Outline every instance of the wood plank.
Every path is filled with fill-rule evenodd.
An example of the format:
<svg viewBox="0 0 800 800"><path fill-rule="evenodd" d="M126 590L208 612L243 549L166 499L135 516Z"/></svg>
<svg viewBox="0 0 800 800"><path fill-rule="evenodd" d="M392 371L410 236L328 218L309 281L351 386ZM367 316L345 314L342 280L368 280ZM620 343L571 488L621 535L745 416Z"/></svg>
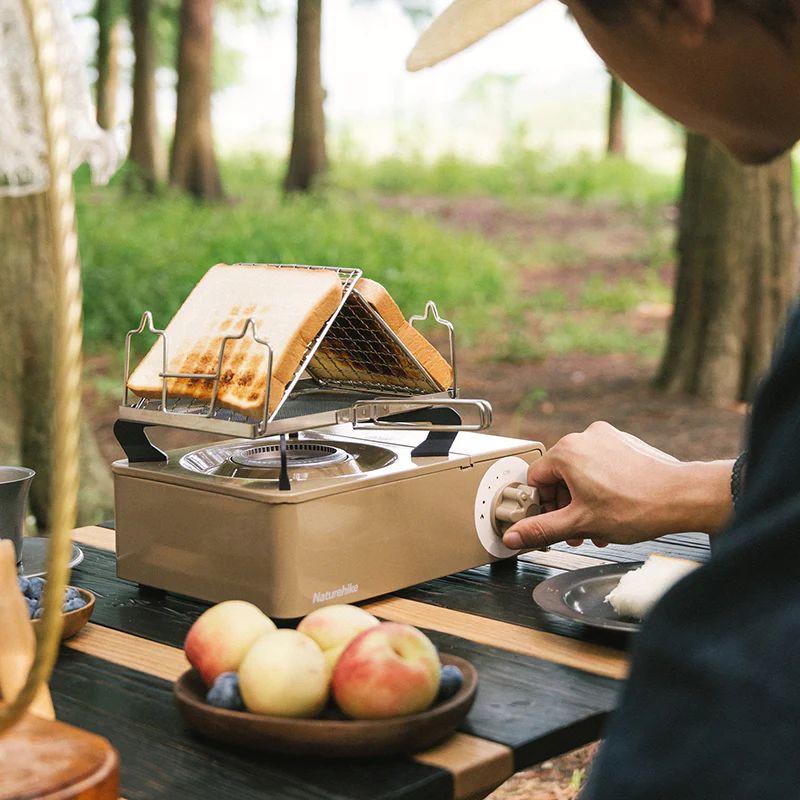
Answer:
<svg viewBox="0 0 800 800"><path fill-rule="evenodd" d="M472 796L476 783L485 781L482 789L487 792L518 769L573 749L597 738L606 714L614 707L619 684L561 666L463 640L453 636L431 632L431 636L439 649L467 659L479 670L480 688L476 703L461 732L466 735L449 748L422 755L420 763L439 764L452 772L454 781L459 782L459 798ZM187 667L182 652L178 649L91 624L86 632L64 643L68 650L92 656L170 682ZM499 757L506 751L514 764L504 775L509 760Z"/></svg>
<svg viewBox="0 0 800 800"><path fill-rule="evenodd" d="M217 800L230 797L239 800L452 800L452 778L446 770L402 758L358 762L311 760L268 754L227 747L188 732L174 705L171 682L66 648L64 648L51 685L60 719L107 737L120 753L122 768L122 792L128 800Z"/></svg>
<svg viewBox="0 0 800 800"><path fill-rule="evenodd" d="M415 587L401 593L402 597L435 607L449 608L472 616L469 631L480 630L484 624L494 627L506 623L535 632L547 632L568 648L569 636L577 643L586 643L606 649L624 644L624 637L593 631L573 621L546 614L532 601L531 592L537 583L553 573L548 569L528 564L505 563L500 565L472 570ZM76 568L74 582L93 591L98 596L93 618L95 622L180 648L189 626L208 604L171 594L161 597L140 593L135 585L115 577L113 554L87 547L83 564Z"/></svg>
<svg viewBox="0 0 800 800"><path fill-rule="evenodd" d="M509 747L458 732L445 742L415 757L417 761L448 770L453 775L454 797L460 800L483 795L509 778L514 772L514 761L513 752Z"/></svg>
<svg viewBox="0 0 800 800"><path fill-rule="evenodd" d="M114 531L97 526L87 526L72 530L72 540L77 543L108 551L115 552L116 546L116 536Z"/></svg>
<svg viewBox="0 0 800 800"><path fill-rule="evenodd" d="M546 552L538 551L520 555L518 559L527 563L563 570L574 570L612 563L607 560L590 556L556 550L550 550Z"/></svg>
<svg viewBox="0 0 800 800"><path fill-rule="evenodd" d="M693 533L671 534L652 541L643 542L631 545L610 545L600 550L589 542L576 549L580 555L601 555L603 559L618 562L631 562L644 561L651 554L655 553L701 561L706 561L710 556L709 540L707 534ZM565 544L556 544L551 550L574 553L575 549Z"/></svg>
<svg viewBox="0 0 800 800"><path fill-rule="evenodd" d="M626 637L612 632L596 630L568 618L544 612L532 599L533 590L541 582L557 574L559 570L517 559L511 559L472 569L426 582L394 593L403 598L468 613L487 618L624 650L627 646Z"/></svg>
<svg viewBox="0 0 800 800"><path fill-rule="evenodd" d="M453 774L456 800L470 797L484 790L488 791L513 774L513 751L509 747L464 734L459 734L443 744L415 757L422 763L447 769ZM75 637L64 643L66 647L128 668L172 682L190 666L181 650L90 623Z"/></svg>
<svg viewBox="0 0 800 800"><path fill-rule="evenodd" d="M625 655L611 648L587 642L581 642L557 635L465 613L397 597L390 597L364 606L370 612L381 618L431 629L502 649L550 661L601 676L621 680L627 677L628 663Z"/></svg>
<svg viewBox="0 0 800 800"><path fill-rule="evenodd" d="M133 635L92 623L88 623L78 635L64 642L65 647L123 666L173 682L190 666L181 649L146 640Z"/></svg>

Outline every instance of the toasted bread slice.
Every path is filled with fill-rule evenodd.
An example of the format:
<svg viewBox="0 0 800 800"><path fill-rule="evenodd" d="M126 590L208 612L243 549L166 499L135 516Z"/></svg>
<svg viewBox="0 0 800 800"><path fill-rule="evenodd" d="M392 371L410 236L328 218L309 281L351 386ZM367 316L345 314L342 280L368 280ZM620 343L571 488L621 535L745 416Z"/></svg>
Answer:
<svg viewBox="0 0 800 800"><path fill-rule="evenodd" d="M361 278L355 288L364 299L375 309L408 349L416 358L442 390L450 389L453 382L453 369L433 345L418 331L407 322L402 312L388 292L381 284L366 278Z"/></svg>
<svg viewBox="0 0 800 800"><path fill-rule="evenodd" d="M222 337L240 334L248 317L254 320L259 338L268 341L273 351L272 380L270 385L269 414L274 411L302 361L307 348L340 304L343 286L335 271L262 265L218 264L205 274L165 329L169 346L167 373L216 374ZM252 417L259 417L264 407L268 366L268 351L248 334L243 338L226 344L217 404ZM161 397L162 344L158 341L129 377L128 388L141 397ZM166 384L170 397L212 399L213 380L170 378Z"/></svg>

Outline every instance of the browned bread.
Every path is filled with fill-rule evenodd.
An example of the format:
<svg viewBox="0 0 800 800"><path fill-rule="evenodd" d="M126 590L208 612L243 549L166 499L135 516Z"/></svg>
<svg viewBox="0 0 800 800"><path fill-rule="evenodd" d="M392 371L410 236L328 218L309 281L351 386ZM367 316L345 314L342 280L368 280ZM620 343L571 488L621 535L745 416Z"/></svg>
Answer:
<svg viewBox="0 0 800 800"><path fill-rule="evenodd" d="M239 334L248 317L255 321L259 337L269 342L274 353L269 408L270 414L275 409L301 362L308 346L337 308L342 298L342 285L339 277L334 271L265 265L219 264L210 269L191 292L166 329L169 346L167 373L212 374L216 372L222 337ZM218 396L218 405L252 416L260 416L264 404L268 363L267 350L248 335L242 339L229 342L226 347ZM145 397L161 397L161 344L157 342L130 376L128 386L135 394ZM213 380L168 379L167 386L169 396L210 400L213 388Z"/></svg>
<svg viewBox="0 0 800 800"><path fill-rule="evenodd" d="M420 333L407 322L400 309L388 292L381 284L363 277L358 283L356 289L369 304L374 307L403 343L428 372L441 389L446 390L452 386L453 378L452 368L433 345Z"/></svg>

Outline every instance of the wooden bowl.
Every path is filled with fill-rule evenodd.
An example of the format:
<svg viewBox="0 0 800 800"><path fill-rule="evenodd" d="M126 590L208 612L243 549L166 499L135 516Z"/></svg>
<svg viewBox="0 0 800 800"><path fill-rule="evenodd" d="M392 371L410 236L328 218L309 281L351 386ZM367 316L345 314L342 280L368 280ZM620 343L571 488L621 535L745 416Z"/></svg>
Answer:
<svg viewBox="0 0 800 800"><path fill-rule="evenodd" d="M91 617L94 607L96 598L92 592L78 587L76 587L81 597L86 601L86 605L80 609L62 614L63 618L62 640L65 640L75 635L84 627ZM32 620L34 627L41 623L39 619Z"/></svg>
<svg viewBox="0 0 800 800"><path fill-rule="evenodd" d="M468 662L455 656L441 655L442 665L452 664L460 668L464 677L463 685L454 696L421 713L387 720L348 720L332 708L323 713L323 718L299 719L268 716L217 708L205 703L206 687L196 670L186 671L174 685L174 694L179 710L188 727L205 737L225 743L260 751L327 758L359 758L411 754L427 749L451 735L467 715L475 699L478 680L477 670Z"/></svg>

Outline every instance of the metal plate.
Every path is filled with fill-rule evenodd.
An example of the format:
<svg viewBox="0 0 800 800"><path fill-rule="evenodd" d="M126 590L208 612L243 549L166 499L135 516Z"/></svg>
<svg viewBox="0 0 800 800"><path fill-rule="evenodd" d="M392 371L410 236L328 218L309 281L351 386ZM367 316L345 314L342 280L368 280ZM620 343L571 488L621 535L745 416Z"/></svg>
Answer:
<svg viewBox="0 0 800 800"><path fill-rule="evenodd" d="M643 562L605 564L563 573L540 583L533 592L533 599L544 611L579 621L588 626L601 629L629 633L636 632L640 626L639 621L619 617L610 604L605 602L605 598L616 586L623 575L642 566Z"/></svg>
<svg viewBox="0 0 800 800"><path fill-rule="evenodd" d="M21 574L27 578L45 576L47 569L47 562L49 543L49 539L45 537L29 537L23 539L21 567ZM67 565L70 569L80 564L84 558L84 553L77 545L73 544L70 559Z"/></svg>

